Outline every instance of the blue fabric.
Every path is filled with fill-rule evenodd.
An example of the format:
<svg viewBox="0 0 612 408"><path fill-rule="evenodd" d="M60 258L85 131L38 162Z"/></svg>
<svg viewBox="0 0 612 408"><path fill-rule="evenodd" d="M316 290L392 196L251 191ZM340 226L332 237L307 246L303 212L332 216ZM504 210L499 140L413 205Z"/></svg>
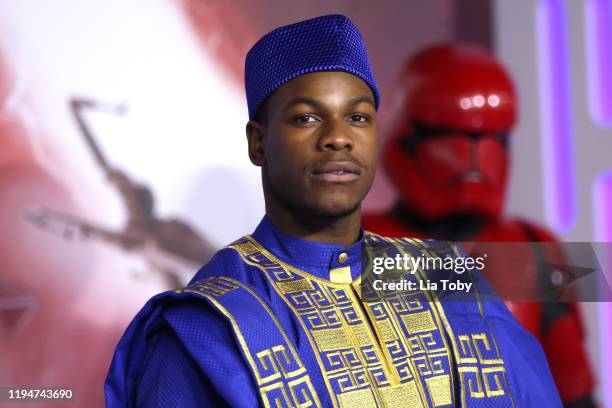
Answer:
<svg viewBox="0 0 612 408"><path fill-rule="evenodd" d="M340 15L327 15L278 28L265 35L248 52L245 63L245 83L249 117L253 119L260 104L281 85L304 74L322 71L344 71L359 77L372 89L377 110L380 103L380 96L369 61L364 42L358 30L347 17Z"/></svg>
<svg viewBox="0 0 612 408"><path fill-rule="evenodd" d="M296 365L289 351L292 347L306 372L295 371L295 380L308 374L319 406L330 406L334 403L326 385L317 355L298 316L277 292L270 280L257 265L267 265L273 273L284 274L288 271L274 267L274 261L261 255L241 256L235 246L220 251L197 273L188 287L181 291L169 291L153 297L136 316L119 342L105 383L106 407L187 407L212 406L254 407L263 405L261 387L240 343L244 341L254 356L261 356L264 351L283 345L287 371ZM504 362L508 388L505 396L488 400L466 397L465 404L458 399L462 392L458 384L460 365L457 354L445 369L452 369L458 405L474 407L560 407L561 403L541 348L535 339L519 326L502 302L498 300L482 302L482 312L476 302L457 302L449 296L442 302L455 337L477 333L492 333ZM328 279L329 269L341 266L360 268L361 244L370 237L362 233L361 240L351 247L310 242L283 234L265 216L252 237L276 258L311 274L317 279ZM273 366L264 358L255 358L258 372L265 374ZM234 323L242 328L240 337L223 311L233 315ZM349 253L348 261L338 264L339 253ZM480 343L480 353L496 353L491 346L489 350ZM463 372L471 385L462 388L475 387L476 380ZM295 395L302 399L310 391L304 388ZM223 280L221 285L205 286L212 280ZM270 380L270 384L278 384L283 378ZM223 285L235 285L225 292ZM486 281L478 281L479 286L486 287ZM289 301L302 302L302 298L297 297ZM236 245L247 242L243 237ZM431 398L427 395L428 404L433 405ZM479 369L492 367L485 364Z"/></svg>
<svg viewBox="0 0 612 408"><path fill-rule="evenodd" d="M266 215L251 236L281 260L297 267L321 279L329 279L329 269L350 266L353 280L357 279L361 271L361 254L365 236L362 229L359 240L354 244L347 247L337 244L320 243L309 241L285 234L273 225ZM349 255L343 263L339 262L340 254ZM191 282L199 281L203 275L197 274Z"/></svg>

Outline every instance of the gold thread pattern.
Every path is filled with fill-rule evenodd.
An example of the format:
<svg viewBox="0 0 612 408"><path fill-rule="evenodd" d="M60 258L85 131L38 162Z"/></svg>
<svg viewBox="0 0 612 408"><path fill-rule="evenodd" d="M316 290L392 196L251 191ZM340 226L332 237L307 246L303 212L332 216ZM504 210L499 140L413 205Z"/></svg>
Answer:
<svg viewBox="0 0 612 408"><path fill-rule="evenodd" d="M426 297L415 298L400 294L373 304L362 304L370 319L370 326L350 285L340 285L314 278L283 263L252 241L248 239L233 245L246 262L265 272L271 283L298 317L309 338L318 357L319 364L331 394L339 396L336 401L339 406L360 396L371 396L378 406L389 406L388 401L391 394L387 391L392 388L413 396L414 406L426 406L434 399L424 380L429 377L445 374L450 378L450 362L449 351L444 342L440 324L435 321L431 314L433 310ZM299 287L309 288L302 291L286 291L288 287ZM435 398L440 402L446 398L445 394ZM339 397L349 393L348 400ZM432 392L439 392L439 388L431 388Z"/></svg>
<svg viewBox="0 0 612 408"><path fill-rule="evenodd" d="M432 292L397 292L384 295L372 302L361 302L357 282L347 283L328 281L299 270L281 261L248 236L229 246L237 251L245 263L259 269L296 317L311 345L334 406L446 406L454 404L453 369L462 385L461 403L468 406L466 397L478 399L504 396L509 392L503 360L499 354L495 339L488 333L454 333L446 317L444 308ZM305 374L294 363L293 352L281 344L268 349L260 350L254 356L257 366L263 370L261 378L267 381L287 380L301 386L294 389L280 386L275 383L260 387L266 406L309 406L318 402L310 397L314 391L309 379L305 382L299 376ZM437 247L430 247L429 242L413 239L390 239L368 234L369 241L392 243L401 253L416 250L429 256L436 256ZM231 283L226 281L206 289L210 296L235 290ZM423 280L425 271L419 270L415 278ZM359 289L368 290L366 281ZM456 368L451 353L456 357Z"/></svg>
<svg viewBox="0 0 612 408"><path fill-rule="evenodd" d="M321 407L320 401L306 369L297 353L280 324L266 303L254 292L242 283L226 277L212 277L175 291L179 293L195 293L208 299L212 305L220 311L230 322L239 343L254 374L264 407ZM227 309L219 298L237 289L243 289L260 303L275 323L286 344L280 344L257 351L249 347L238 322L235 318Z"/></svg>
<svg viewBox="0 0 612 408"><path fill-rule="evenodd" d="M441 375L443 376L432 377L425 380L430 393L432 397L434 407L442 406L452 404L452 399L450 383L450 375Z"/></svg>

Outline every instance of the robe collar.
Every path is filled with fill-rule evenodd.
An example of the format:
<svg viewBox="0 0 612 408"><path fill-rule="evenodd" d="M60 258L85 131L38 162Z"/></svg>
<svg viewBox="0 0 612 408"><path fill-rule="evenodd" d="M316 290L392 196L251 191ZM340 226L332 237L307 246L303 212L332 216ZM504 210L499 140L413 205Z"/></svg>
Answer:
<svg viewBox="0 0 612 408"><path fill-rule="evenodd" d="M322 279L329 280L336 283L349 283L359 276L361 269L361 262L362 246L365 240L365 233L361 228L359 241L349 246L337 244L313 242L283 233L279 228L274 225L266 214L252 235L252 237L280 260L296 268Z"/></svg>

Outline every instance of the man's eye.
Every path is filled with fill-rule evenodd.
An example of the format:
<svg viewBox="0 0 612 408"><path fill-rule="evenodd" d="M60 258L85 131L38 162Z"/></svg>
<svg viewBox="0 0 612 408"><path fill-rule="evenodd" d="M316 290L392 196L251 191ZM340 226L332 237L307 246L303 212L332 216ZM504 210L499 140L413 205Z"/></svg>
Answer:
<svg viewBox="0 0 612 408"><path fill-rule="evenodd" d="M295 121L298 123L307 123L314 122L318 119L312 115L302 115L298 117L297 117Z"/></svg>
<svg viewBox="0 0 612 408"><path fill-rule="evenodd" d="M349 117L349 121L356 122L366 122L368 121L368 117L366 115L358 114L354 114L350 116Z"/></svg>

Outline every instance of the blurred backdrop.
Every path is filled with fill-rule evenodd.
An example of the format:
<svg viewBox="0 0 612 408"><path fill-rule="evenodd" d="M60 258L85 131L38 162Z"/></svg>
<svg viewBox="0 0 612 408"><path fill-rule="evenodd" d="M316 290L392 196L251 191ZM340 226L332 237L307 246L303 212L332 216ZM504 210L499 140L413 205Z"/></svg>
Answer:
<svg viewBox="0 0 612 408"><path fill-rule="evenodd" d="M561 239L572 241L612 241L612 13L612 0L462 0L391 0L375 4L369 1L137 0L1 0L0 13L0 386L65 386L73 389L78 402L66 406L102 406L103 382L116 343L133 316L151 295L184 284L216 249L253 230L264 213L259 172L248 160L244 132L247 116L242 79L245 52L262 35L275 27L324 14L341 13L350 17L363 33L382 94L381 124L384 137L397 78L404 62L421 48L440 42L463 42L477 45L495 54L513 76L519 100L518 124L511 137L512 164L506 212L529 219L555 231ZM612 328L609 304L583 303L589 354L598 378L598 397L603 406L612 407L612 378ZM384 211L397 197L381 170L365 203L366 211Z"/></svg>

